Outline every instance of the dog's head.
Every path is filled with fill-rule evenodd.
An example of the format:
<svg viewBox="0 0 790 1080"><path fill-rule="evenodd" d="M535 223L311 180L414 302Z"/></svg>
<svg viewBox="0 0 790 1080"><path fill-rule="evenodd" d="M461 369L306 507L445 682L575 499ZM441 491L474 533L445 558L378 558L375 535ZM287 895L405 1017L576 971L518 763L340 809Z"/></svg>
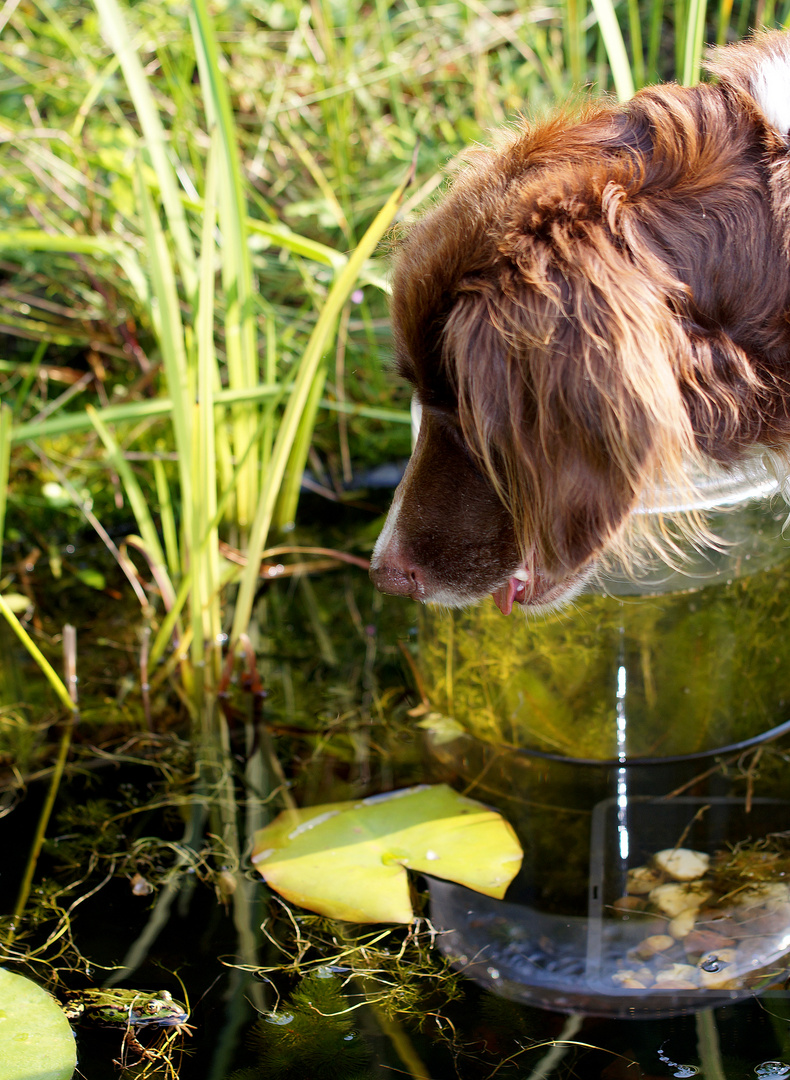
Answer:
<svg viewBox="0 0 790 1080"><path fill-rule="evenodd" d="M723 431L737 413L735 382L751 378L743 353L721 334L715 363L709 340L689 332L691 291L666 257L661 236L674 230L673 245L692 249L693 234L667 192L696 182L698 190L682 195L705 215L705 206L727 196L727 156L705 146L710 162L687 178L677 137L669 130L659 155L660 125L602 107L572 126L564 118L518 136L498 150L473 152L442 202L409 231L398 253L393 280L392 315L399 371L410 381L423 412L419 438L372 559L371 576L381 590L450 606L462 606L492 593L506 614L515 601L540 608L556 605L572 595L603 551L625 552L635 537L635 506L660 482L682 482L684 463L698 452L699 429ZM690 129L701 122L693 100L676 87L675 111ZM658 99L650 107L661 117L667 110ZM711 96L708 108L722 110L720 99Z"/></svg>

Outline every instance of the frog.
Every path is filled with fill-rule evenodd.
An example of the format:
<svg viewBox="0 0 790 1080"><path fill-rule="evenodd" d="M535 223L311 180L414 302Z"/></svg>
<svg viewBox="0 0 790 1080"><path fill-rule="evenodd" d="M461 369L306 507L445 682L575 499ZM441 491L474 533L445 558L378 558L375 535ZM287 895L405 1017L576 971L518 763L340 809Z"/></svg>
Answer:
<svg viewBox="0 0 790 1080"><path fill-rule="evenodd" d="M124 1042L143 1056L150 1059L152 1055L139 1043L135 1033L137 1029L144 1027L174 1027L181 1033L191 1034L191 1028L187 1023L189 1012L185 1006L173 998L168 991L150 992L117 988L105 989L89 989L68 994L63 1009L68 1020L73 1024L89 1023L99 1026L124 1029Z"/></svg>

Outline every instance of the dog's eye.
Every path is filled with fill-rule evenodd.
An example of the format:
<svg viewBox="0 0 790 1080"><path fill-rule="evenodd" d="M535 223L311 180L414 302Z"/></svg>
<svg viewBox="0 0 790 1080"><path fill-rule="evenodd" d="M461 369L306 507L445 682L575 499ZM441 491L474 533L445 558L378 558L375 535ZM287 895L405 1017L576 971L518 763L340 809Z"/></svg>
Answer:
<svg viewBox="0 0 790 1080"><path fill-rule="evenodd" d="M465 438L458 413L455 409L424 405L422 409L423 415L430 414L434 429L438 428L443 438L453 443L463 454L473 468L478 471L476 458L472 453Z"/></svg>

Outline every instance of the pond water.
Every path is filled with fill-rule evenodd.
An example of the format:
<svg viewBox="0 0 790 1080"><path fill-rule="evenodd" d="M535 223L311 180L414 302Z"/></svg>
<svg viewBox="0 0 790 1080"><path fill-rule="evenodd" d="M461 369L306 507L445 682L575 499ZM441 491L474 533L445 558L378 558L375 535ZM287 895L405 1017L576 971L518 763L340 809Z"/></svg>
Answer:
<svg viewBox="0 0 790 1080"><path fill-rule="evenodd" d="M49 656L57 661L62 623L77 624L81 717L24 920L4 947L4 963L61 995L100 986L170 993L189 1004L191 1032L138 1028L143 1059L117 1027L86 1024L77 1029L80 1075L103 1080L124 1060L130 1074L218 1080L265 1078L578 1078L609 1080L701 1075L714 1080L790 1076L790 1016L783 941L790 894L748 895L748 884L790 882L790 744L786 736L717 754L713 751L788 720L785 652L777 665L772 648L783 639L782 562L755 560L757 572L720 580L715 601L703 589L682 594L681 645L651 644L652 698L640 648L619 659L603 605L616 605L666 639L667 595L645 616L640 597L588 597L583 629L599 664L614 665L603 705L576 680L570 744L557 745L514 721L502 737L503 700L513 717L511 648L542 650L521 667L550 682L551 722L562 731L570 676L552 664L547 645L519 621L479 608L474 630L464 631L465 614L448 623L374 591L363 571L351 567L273 581L261 589L251 636L264 696L241 667L220 707L229 756L211 772L198 754L183 704L166 683L153 695L149 728L139 697L140 616L122 599L52 578L43 559L28 579ZM443 782L501 811L520 836L525 862L504 901L494 901L447 882L417 876L412 883L420 919L412 928L335 923L273 898L249 863L250 834L283 807L284 790L300 806L356 798L423 782ZM11 912L36 825L59 730L48 726L58 712L23 650L0 628L0 688L4 703L0 892L3 912ZM695 910L693 929L708 948L690 949L666 931L671 916L631 890L630 872L677 845L714 857L700 881L710 895ZM700 684L717 674L695 663L692 647L718 626L732 592L742 613L734 628L755 644L747 659L729 652L715 694ZM621 762L597 737L618 714L618 667L634 670L627 707L646 716L641 765ZM669 745L662 742L649 718L658 696L683 693L710 717L702 744L689 706ZM321 530L297 539L337 547L373 536L370 514L348 509L333 522L323 512ZM579 632L579 610L555 618L540 631L561 638ZM104 557L85 541L68 556L74 565L99 565ZM727 699L738 722L722 724L721 701ZM105 565L109 593L125 589Z"/></svg>

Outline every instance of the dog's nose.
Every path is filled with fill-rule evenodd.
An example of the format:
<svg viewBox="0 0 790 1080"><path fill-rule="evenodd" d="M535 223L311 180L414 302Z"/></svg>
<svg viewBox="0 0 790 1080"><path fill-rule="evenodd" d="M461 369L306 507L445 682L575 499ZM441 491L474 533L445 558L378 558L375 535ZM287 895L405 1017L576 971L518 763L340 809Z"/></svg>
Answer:
<svg viewBox="0 0 790 1080"><path fill-rule="evenodd" d="M378 590L388 594L408 596L416 600L424 599L425 591L425 583L421 571L415 566L404 562L400 564L392 562L371 566L370 573L371 579Z"/></svg>

